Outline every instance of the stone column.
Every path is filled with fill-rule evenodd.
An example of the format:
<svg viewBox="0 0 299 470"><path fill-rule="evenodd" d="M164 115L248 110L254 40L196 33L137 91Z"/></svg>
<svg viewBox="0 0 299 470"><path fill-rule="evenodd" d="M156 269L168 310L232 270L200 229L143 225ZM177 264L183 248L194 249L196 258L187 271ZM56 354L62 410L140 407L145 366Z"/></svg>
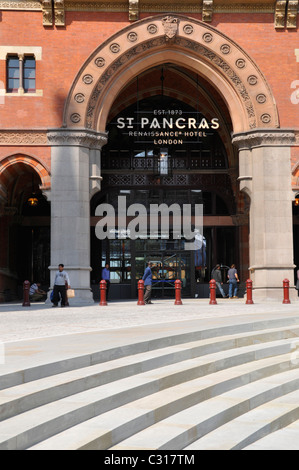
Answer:
<svg viewBox="0 0 299 470"><path fill-rule="evenodd" d="M90 153L96 149L100 149L106 142L106 135L86 130L72 130L63 128L48 131L48 139L52 147L51 156L51 264L49 268L51 272L51 286L53 286L55 273L59 263L63 263L70 277L71 287L75 289L75 298L71 300L72 305L80 305L94 303L90 286Z"/></svg>
<svg viewBox="0 0 299 470"><path fill-rule="evenodd" d="M290 148L294 140L294 133L288 130L275 129L251 131L233 136L233 142L239 149L239 173L240 189L244 191L249 195L251 200L250 209L250 233L249 237L250 263L249 271L255 291L253 296L258 300L282 300L282 285L285 278L290 279L290 286L293 286L293 231L292 208L291 173L291 163ZM295 290L291 289L290 295L295 299Z"/></svg>
<svg viewBox="0 0 299 470"><path fill-rule="evenodd" d="M24 79L23 75L24 75L23 71L24 59L24 54L20 54L18 55L19 61L19 88L18 90L19 94L24 94L24 86L23 88Z"/></svg>

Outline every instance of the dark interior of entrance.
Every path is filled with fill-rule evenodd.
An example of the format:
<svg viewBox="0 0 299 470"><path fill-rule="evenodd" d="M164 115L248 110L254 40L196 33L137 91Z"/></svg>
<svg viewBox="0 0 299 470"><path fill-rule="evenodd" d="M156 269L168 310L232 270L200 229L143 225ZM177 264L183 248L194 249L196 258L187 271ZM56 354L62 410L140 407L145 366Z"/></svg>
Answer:
<svg viewBox="0 0 299 470"><path fill-rule="evenodd" d="M211 271L218 262L225 282L228 267L233 263L239 264L239 231L232 217L236 212L236 203L229 171L229 157L220 132L211 116L202 112L199 93L195 98L182 100L171 96L166 84L176 82L172 67L154 68L151 76L155 91L152 96L144 97L144 88L150 76L139 77L126 88L127 95L131 95L132 104L125 106L128 101L122 95L111 112L110 121L107 127L109 138L107 145L102 150L102 190L94 196L91 202L91 263L92 267L91 280L95 296L99 296L98 284L101 279L101 271L107 261L110 265L111 277L110 295L111 299L133 298L137 297L137 281L142 278L147 261L153 261L153 298L174 298L174 281L179 278L182 282L182 297L208 297ZM170 234L166 238L160 228L157 239L144 236L134 240L121 238L116 226L115 239L98 240L96 236L96 208L101 204L106 203L114 207L117 215L117 204L119 196L125 196L127 207L135 203L143 204L149 216L151 204L179 204L183 214L184 204L194 208L195 204L203 204L203 240L197 250L185 250L185 238L177 239ZM180 70L191 90L199 91L198 77ZM201 82L202 87L208 89L208 84ZM123 100L123 109L118 111Z"/></svg>

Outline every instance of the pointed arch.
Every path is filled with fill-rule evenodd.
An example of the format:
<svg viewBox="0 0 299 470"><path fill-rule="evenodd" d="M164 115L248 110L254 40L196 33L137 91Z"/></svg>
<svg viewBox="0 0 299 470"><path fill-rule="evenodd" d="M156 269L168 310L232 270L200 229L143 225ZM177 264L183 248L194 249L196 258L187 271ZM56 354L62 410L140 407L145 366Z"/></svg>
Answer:
<svg viewBox="0 0 299 470"><path fill-rule="evenodd" d="M231 116L234 133L244 132L251 129L280 127L275 101L270 88L259 68L243 49L228 37L211 26L189 17L178 15L159 15L138 21L115 34L95 50L82 66L73 83L66 101L64 113L64 127L73 128L86 128L101 132L105 131L108 114L114 100L126 84L134 77L149 68L168 62L189 68L210 82L219 92L226 104ZM174 17L172 31L167 26Z"/></svg>
<svg viewBox="0 0 299 470"><path fill-rule="evenodd" d="M49 189L51 185L51 177L49 169L44 166L37 158L32 156L21 154L15 154L6 157L0 161L0 181L4 179L3 183L13 177L14 177L15 173L22 172L21 165L26 165L32 168L36 172L39 177L41 181L40 189Z"/></svg>

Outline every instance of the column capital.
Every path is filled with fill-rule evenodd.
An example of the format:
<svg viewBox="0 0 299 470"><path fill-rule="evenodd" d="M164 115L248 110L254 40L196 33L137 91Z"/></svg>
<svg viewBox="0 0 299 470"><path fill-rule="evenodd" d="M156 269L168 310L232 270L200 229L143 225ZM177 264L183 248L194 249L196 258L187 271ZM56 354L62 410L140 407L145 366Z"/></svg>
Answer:
<svg viewBox="0 0 299 470"><path fill-rule="evenodd" d="M242 133L234 134L232 136L232 143L240 150L252 149L258 147L274 147L272 146L281 147L288 147L294 145L296 139L294 130L290 129L278 129L274 128L265 130L258 129Z"/></svg>
<svg viewBox="0 0 299 470"><path fill-rule="evenodd" d="M63 128L56 129L52 129L48 130L47 135L49 145L54 146L74 146L85 147L91 149L100 149L107 143L108 137L108 133L102 133L85 129L78 129L78 130Z"/></svg>

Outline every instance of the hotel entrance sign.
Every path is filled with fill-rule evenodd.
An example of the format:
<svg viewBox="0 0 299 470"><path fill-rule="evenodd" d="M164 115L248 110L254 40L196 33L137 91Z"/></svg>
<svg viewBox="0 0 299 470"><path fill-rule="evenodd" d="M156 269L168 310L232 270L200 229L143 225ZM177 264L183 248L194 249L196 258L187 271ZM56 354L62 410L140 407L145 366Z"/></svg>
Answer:
<svg viewBox="0 0 299 470"><path fill-rule="evenodd" d="M219 129L219 118L212 118L210 122L204 117L195 112L184 112L180 109L156 109L149 113L143 112L136 113L136 117L119 117L116 122L117 128L123 130L127 133L129 137L134 137L137 143L142 143L151 141L153 145L182 145L191 141L188 139L195 139L207 137L213 131Z"/></svg>

